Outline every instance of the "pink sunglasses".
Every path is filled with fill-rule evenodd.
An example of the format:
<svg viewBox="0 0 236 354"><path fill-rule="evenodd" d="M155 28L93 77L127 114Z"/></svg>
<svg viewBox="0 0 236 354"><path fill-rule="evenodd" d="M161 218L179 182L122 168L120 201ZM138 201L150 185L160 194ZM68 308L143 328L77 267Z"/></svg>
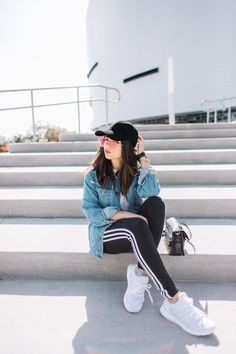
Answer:
<svg viewBox="0 0 236 354"><path fill-rule="evenodd" d="M120 145L120 141L116 141L109 138L105 136L102 136L98 138L98 143L100 147L104 147L104 144L105 142L108 143L111 148L118 147L116 146Z"/></svg>

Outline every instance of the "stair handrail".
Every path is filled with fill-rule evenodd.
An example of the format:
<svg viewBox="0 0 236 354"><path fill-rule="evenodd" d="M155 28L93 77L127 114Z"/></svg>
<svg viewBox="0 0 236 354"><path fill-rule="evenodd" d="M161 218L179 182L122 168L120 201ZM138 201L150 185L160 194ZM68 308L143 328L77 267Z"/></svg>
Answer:
<svg viewBox="0 0 236 354"><path fill-rule="evenodd" d="M222 108L226 109L226 107L223 107L224 103L224 101L236 99L236 96L227 97L223 96L222 98L218 99L209 100L207 99L202 99L201 102L201 106L203 107L205 103L217 103L217 102L221 103L222 107ZM207 112L207 123L209 123L209 114L214 111L214 121L216 124L217 120L217 112L218 110L216 106L212 107L204 110ZM227 107L228 111L228 122L230 122L231 112L231 108L233 107L232 105Z"/></svg>
<svg viewBox="0 0 236 354"><path fill-rule="evenodd" d="M35 128L35 108L51 106L63 105L70 104L77 104L78 126L78 133L80 133L80 103L89 102L99 102L97 101L105 102L106 118L106 125L108 126L109 122L108 111L108 103L117 103L120 101L121 97L120 91L116 88L104 85L98 84L90 84L86 85L64 86L48 87L30 88L16 89L0 90L0 94L2 93L17 92L30 92L31 104L26 106L9 107L1 108L0 107L0 111L16 110L21 109L31 109L32 113L33 133L34 141L36 137ZM74 101L59 102L55 103L51 103L36 105L34 103L34 92L42 90L58 90L61 89L76 89L77 93L77 99ZM90 97L86 99L80 99L80 90L85 88L101 88L105 90L105 98L95 97ZM113 90L117 95L117 99L109 99L108 92Z"/></svg>

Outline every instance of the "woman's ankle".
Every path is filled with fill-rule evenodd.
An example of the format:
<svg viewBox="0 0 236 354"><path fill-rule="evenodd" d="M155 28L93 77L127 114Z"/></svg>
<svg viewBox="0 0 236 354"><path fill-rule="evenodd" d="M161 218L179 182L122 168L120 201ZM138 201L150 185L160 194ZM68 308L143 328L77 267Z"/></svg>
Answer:
<svg viewBox="0 0 236 354"><path fill-rule="evenodd" d="M179 291L170 299L167 300L171 303L176 303L177 302L179 297L180 291Z"/></svg>
<svg viewBox="0 0 236 354"><path fill-rule="evenodd" d="M136 274L139 275L145 275L146 272L144 271L146 270L140 269L137 265L136 270Z"/></svg>

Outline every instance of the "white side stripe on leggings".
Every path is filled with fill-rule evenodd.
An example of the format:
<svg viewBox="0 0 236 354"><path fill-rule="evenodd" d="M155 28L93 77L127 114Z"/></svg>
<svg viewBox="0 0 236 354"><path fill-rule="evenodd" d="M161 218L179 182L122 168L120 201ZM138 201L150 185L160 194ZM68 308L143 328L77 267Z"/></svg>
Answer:
<svg viewBox="0 0 236 354"><path fill-rule="evenodd" d="M131 243L133 250L141 264L150 276L155 284L162 295L168 299L172 298L171 297L168 293L163 287L163 286L158 279L151 269L149 267L143 258L141 253L138 247L137 242L134 235L130 230L123 228L116 228L118 229L109 230L105 230L103 238L104 242L108 242L116 239L127 238ZM116 237L119 236L121 237Z"/></svg>

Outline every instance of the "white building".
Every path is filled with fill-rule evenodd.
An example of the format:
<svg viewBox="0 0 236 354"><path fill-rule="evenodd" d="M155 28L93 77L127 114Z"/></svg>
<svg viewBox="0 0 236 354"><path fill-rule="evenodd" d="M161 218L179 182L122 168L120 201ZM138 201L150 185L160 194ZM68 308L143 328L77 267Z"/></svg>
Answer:
<svg viewBox="0 0 236 354"><path fill-rule="evenodd" d="M177 122L206 121L206 109L213 109L208 118L214 121L214 111L218 110L215 116L216 121L236 119L236 99L228 99L221 102L214 102L201 104L201 100L214 100L236 96L236 0L99 0L90 0L87 17L88 49L88 59L90 68L94 67L89 76L90 83L96 83L118 88L121 93L121 101L117 104L109 104L109 123L119 120L126 120L143 122L167 122L168 115L168 57L173 58L174 70L174 96L169 98L173 98L175 113ZM102 101L93 103L94 112L93 129L105 122L105 105ZM154 69L154 73L124 82L125 79L147 72ZM116 98L112 93L109 98Z"/></svg>

